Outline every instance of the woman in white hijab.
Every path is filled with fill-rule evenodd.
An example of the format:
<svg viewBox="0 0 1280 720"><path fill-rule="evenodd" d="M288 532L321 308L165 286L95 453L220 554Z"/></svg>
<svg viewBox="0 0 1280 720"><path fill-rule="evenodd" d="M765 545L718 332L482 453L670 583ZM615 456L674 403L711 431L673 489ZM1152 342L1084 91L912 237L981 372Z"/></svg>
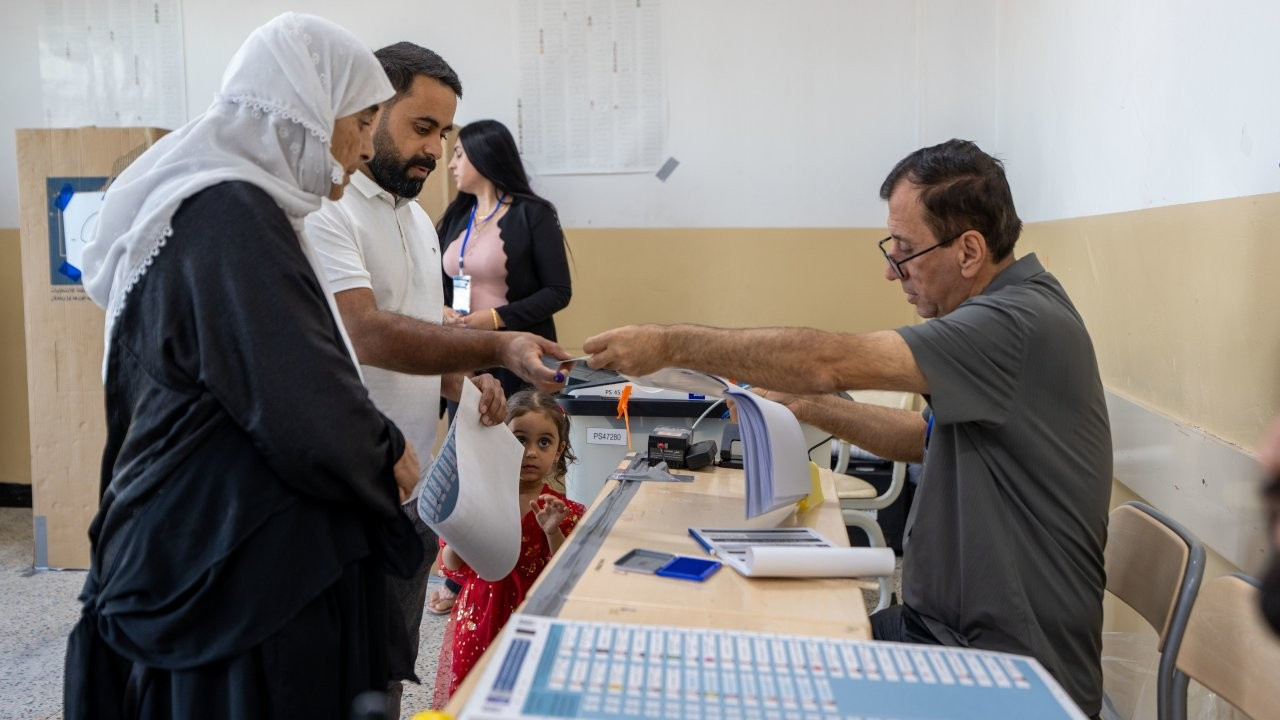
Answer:
<svg viewBox="0 0 1280 720"><path fill-rule="evenodd" d="M69 637L64 711L67 718L347 718L355 694L386 687L385 571L407 574L421 561L421 548L399 507L398 494L417 481L417 460L399 432L369 401L330 297L318 279L301 220L327 196L340 196L348 174L372 155L372 130L379 106L394 93L374 55L348 32L320 18L287 13L255 31L233 59L211 109L151 148L114 182L106 196L96 238L86 252L85 289L107 312L104 378L108 424L99 510L90 529L92 552L82 618Z"/></svg>

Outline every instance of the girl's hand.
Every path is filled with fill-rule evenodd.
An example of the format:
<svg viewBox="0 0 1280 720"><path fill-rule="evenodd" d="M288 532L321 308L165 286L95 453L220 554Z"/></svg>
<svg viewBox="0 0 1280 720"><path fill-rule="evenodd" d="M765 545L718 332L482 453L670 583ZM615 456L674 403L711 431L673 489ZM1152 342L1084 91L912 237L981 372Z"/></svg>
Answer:
<svg viewBox="0 0 1280 720"><path fill-rule="evenodd" d="M544 533L549 534L557 531L561 523L568 516L568 506L559 498L550 494L543 494L536 499L530 501L530 510L535 513L535 518ZM540 508L538 502L542 503Z"/></svg>
<svg viewBox="0 0 1280 720"><path fill-rule="evenodd" d="M447 326L457 326L462 324L463 315L455 310L451 307L447 306L443 308L443 314L442 323Z"/></svg>

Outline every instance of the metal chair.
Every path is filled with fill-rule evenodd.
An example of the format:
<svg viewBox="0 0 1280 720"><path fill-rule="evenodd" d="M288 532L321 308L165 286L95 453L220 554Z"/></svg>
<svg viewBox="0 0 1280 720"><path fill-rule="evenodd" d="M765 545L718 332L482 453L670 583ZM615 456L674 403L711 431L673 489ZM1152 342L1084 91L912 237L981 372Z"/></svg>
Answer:
<svg viewBox="0 0 1280 720"><path fill-rule="evenodd" d="M1258 580L1240 574L1220 576L1206 583L1194 604L1182 643L1177 653L1172 692L1179 702L1174 720L1185 720L1188 681L1192 678L1252 718L1280 718L1280 684L1277 680L1277 672L1280 667L1280 642L1260 616Z"/></svg>
<svg viewBox="0 0 1280 720"><path fill-rule="evenodd" d="M894 462L889 488L876 496L874 488L864 481L845 474L848 467L852 450L848 442L841 440L838 444L836 465L833 469L836 479L836 489L845 525L862 529L868 535L870 547L888 547L883 532L876 518L876 513L894 503L902 491L906 476L906 462ZM857 391L848 393L854 401L906 410L912 399L912 393L881 391ZM893 589L893 576L878 577L879 596L875 612L887 608L891 602Z"/></svg>
<svg viewBox="0 0 1280 720"><path fill-rule="evenodd" d="M1110 513L1105 559L1107 582L1106 589L1141 615L1157 633L1160 658L1157 673L1157 714L1160 720L1185 716L1185 691L1180 702L1173 691L1173 672L1188 620L1204 572L1205 550L1200 541L1180 524L1148 505L1138 502L1129 502L1119 506ZM1104 697L1104 711L1110 702Z"/></svg>

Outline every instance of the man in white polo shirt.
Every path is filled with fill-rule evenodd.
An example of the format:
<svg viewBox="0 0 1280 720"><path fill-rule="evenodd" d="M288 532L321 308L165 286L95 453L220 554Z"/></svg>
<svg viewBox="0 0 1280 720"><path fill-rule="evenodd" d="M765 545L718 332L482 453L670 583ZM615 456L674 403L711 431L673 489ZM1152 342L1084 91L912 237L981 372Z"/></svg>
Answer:
<svg viewBox="0 0 1280 720"><path fill-rule="evenodd" d="M427 467L435 444L441 396L458 401L465 372L502 364L541 388L556 391L555 371L543 367L541 356L569 357L558 345L529 334L486 332L440 326L444 308L438 237L426 213L415 199L440 156L462 89L456 74L437 53L403 41L376 52L398 94L383 107L375 134L373 159L360 171L351 175L351 186L340 202L327 202L307 219L307 235L316 250L364 372L365 381L375 405L400 427ZM397 717L403 680L417 680L414 670L429 569L438 547L434 534L421 522L412 501L405 506L422 539L427 560L410 581L388 576L391 602L390 717ZM482 391L481 412L485 422L493 425L505 419L505 400L499 382L487 374L473 378Z"/></svg>

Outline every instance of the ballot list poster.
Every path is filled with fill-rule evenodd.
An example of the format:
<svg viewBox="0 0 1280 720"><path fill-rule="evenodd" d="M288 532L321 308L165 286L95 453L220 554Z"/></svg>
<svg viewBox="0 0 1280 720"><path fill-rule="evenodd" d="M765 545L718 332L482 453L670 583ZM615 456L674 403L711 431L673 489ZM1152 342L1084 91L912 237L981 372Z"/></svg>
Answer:
<svg viewBox="0 0 1280 720"><path fill-rule="evenodd" d="M150 126L173 129L186 122L186 96L180 0L44 0L39 32L40 62L45 127L116 126Z"/></svg>
<svg viewBox="0 0 1280 720"><path fill-rule="evenodd" d="M1029 657L967 649L762 633L559 620L518 614L514 615L462 715L466 720L517 718L699 718L724 720L894 718L904 720L945 717L954 720L1001 718L1085 718L1039 663Z"/></svg>
<svg viewBox="0 0 1280 720"><path fill-rule="evenodd" d="M517 133L521 151L535 172L542 174L569 174L653 172L661 165L665 132L664 93L659 1L655 0L532 0L518 4L520 90L517 102Z"/></svg>

